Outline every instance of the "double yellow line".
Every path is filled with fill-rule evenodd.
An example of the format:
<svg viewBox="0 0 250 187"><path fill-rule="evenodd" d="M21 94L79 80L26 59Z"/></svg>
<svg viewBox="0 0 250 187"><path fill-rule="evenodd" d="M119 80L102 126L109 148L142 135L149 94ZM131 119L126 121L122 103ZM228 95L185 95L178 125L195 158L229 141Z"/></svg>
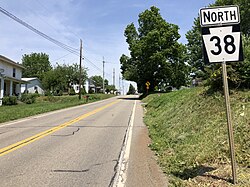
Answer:
<svg viewBox="0 0 250 187"><path fill-rule="evenodd" d="M58 126L52 128L30 137L8 146L0 149L0 156L2 156L20 148L33 142L51 134L61 129L71 125L94 114L111 106L119 102L119 100L118 100L96 109L90 112L80 116L74 119L64 123Z"/></svg>

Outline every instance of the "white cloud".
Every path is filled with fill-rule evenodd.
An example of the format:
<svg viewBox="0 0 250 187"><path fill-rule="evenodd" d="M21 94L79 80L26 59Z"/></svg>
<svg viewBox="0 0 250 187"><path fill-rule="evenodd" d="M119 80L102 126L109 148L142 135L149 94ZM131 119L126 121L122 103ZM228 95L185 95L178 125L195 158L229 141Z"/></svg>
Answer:
<svg viewBox="0 0 250 187"><path fill-rule="evenodd" d="M79 43L80 37L83 41L83 54L102 70L102 57L104 56L105 60L116 64L106 64L105 69L111 75L114 67L118 73L119 67L119 59L122 53L129 54L123 33L126 26L132 22L137 22L139 13L147 9L152 5L159 7L162 15L167 21L174 23L180 26L180 32L183 38L186 31L192 27L193 19L198 13L200 6L211 3L212 0L199 1L195 0L185 1L177 1L161 0L157 1L149 0L148 1L142 0L104 0L18 0L3 0L0 6L49 36L75 48L79 48ZM60 63L78 63L79 57L73 54L65 56L69 52L62 49L34 33L23 26L0 13L0 20L1 26L0 35L1 41L0 50L0 54L16 61L21 61L22 55L26 53L37 52L43 52L47 53L52 61L56 60ZM89 67L91 75L102 73L98 70L89 63L85 62ZM112 76L108 75L109 79L112 82ZM190 7L186 8L189 3ZM182 37L181 41L185 41Z"/></svg>

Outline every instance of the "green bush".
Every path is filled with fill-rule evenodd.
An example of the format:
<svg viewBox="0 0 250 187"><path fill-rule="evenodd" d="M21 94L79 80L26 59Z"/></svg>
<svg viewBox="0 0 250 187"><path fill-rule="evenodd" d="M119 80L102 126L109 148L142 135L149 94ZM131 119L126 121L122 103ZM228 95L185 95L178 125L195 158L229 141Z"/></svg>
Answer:
<svg viewBox="0 0 250 187"><path fill-rule="evenodd" d="M69 95L76 95L74 88L70 88Z"/></svg>
<svg viewBox="0 0 250 187"><path fill-rule="evenodd" d="M31 104L35 102L36 98L37 96L38 98L38 94L22 94L21 99L21 101L27 104Z"/></svg>
<svg viewBox="0 0 250 187"><path fill-rule="evenodd" d="M82 89L81 87L81 93L82 95L86 94L86 91L84 86Z"/></svg>
<svg viewBox="0 0 250 187"><path fill-rule="evenodd" d="M46 90L44 94L46 96L51 96L52 95L50 91L51 90Z"/></svg>
<svg viewBox="0 0 250 187"><path fill-rule="evenodd" d="M61 90L56 90L53 92L53 96L62 96L63 95L63 91Z"/></svg>
<svg viewBox="0 0 250 187"><path fill-rule="evenodd" d="M17 97L15 96L6 96L8 97L3 97L3 105L17 105Z"/></svg>
<svg viewBox="0 0 250 187"><path fill-rule="evenodd" d="M89 89L89 93L88 91L89 94L94 94L95 93L93 89Z"/></svg>

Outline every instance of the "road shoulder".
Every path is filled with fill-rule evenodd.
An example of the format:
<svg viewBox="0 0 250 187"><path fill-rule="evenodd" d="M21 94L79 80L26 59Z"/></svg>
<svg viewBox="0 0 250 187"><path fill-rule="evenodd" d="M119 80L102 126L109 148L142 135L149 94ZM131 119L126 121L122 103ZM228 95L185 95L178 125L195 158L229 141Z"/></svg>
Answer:
<svg viewBox="0 0 250 187"><path fill-rule="evenodd" d="M148 146L151 140L148 135L148 130L143 121L143 109L139 101L137 101L137 106L136 108L134 125L132 139L132 143L129 162L128 165L127 177L126 186L129 187L163 187L167 186L167 180L160 168L157 164L156 158L152 150Z"/></svg>

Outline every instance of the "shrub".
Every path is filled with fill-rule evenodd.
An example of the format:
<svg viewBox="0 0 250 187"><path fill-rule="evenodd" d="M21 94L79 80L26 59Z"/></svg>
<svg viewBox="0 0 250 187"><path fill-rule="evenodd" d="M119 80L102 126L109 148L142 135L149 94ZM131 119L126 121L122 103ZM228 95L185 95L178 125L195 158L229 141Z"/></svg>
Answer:
<svg viewBox="0 0 250 187"><path fill-rule="evenodd" d="M53 96L62 96L63 95L63 91L61 90L56 90L53 92Z"/></svg>
<svg viewBox="0 0 250 187"><path fill-rule="evenodd" d="M91 94L95 93L93 89L89 89L89 92L87 93Z"/></svg>
<svg viewBox="0 0 250 187"><path fill-rule="evenodd" d="M69 95L76 95L75 90L72 88L70 88Z"/></svg>
<svg viewBox="0 0 250 187"><path fill-rule="evenodd" d="M15 96L6 96L8 97L3 97L3 105L17 105L17 97Z"/></svg>
<svg viewBox="0 0 250 187"><path fill-rule="evenodd" d="M82 95L86 94L86 91L84 86L82 89L81 87L81 93Z"/></svg>
<svg viewBox="0 0 250 187"><path fill-rule="evenodd" d="M44 94L46 96L51 96L52 95L50 90L46 90Z"/></svg>
<svg viewBox="0 0 250 187"><path fill-rule="evenodd" d="M31 104L35 102L37 96L38 98L38 95L36 94L22 94L21 99L21 101L27 104Z"/></svg>
<svg viewBox="0 0 250 187"><path fill-rule="evenodd" d="M62 96L63 95L63 91L61 89L58 94L58 96Z"/></svg>

